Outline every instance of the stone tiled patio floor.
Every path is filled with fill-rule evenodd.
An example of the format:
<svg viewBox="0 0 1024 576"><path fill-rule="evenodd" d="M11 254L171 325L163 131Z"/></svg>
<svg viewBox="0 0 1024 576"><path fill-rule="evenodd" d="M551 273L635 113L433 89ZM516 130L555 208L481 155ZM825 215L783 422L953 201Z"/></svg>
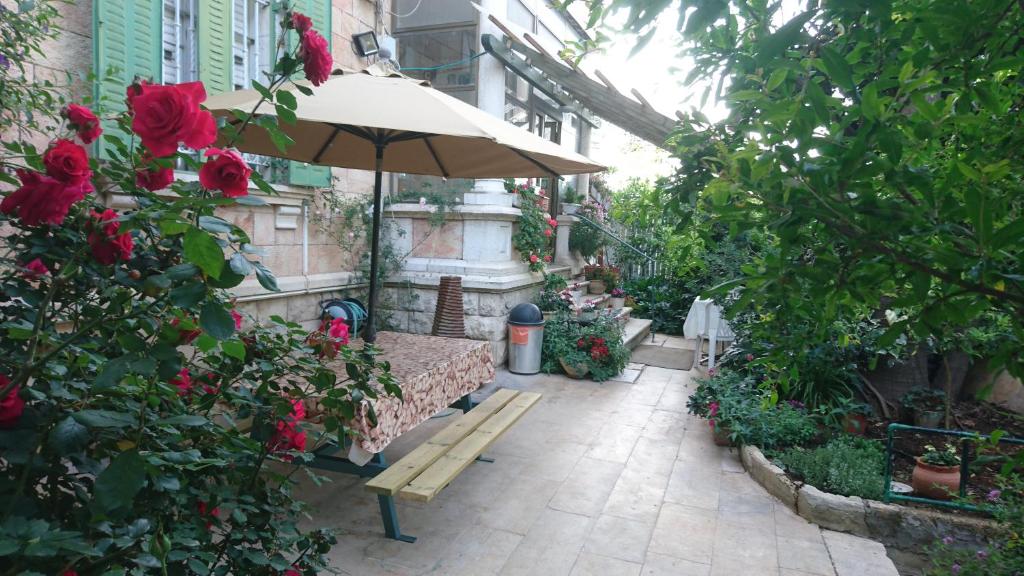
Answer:
<svg viewBox="0 0 1024 576"><path fill-rule="evenodd" d="M647 366L633 383L576 381L556 376L518 376L502 371L485 395L498 386L543 392L543 400L487 452L496 462L473 464L430 504L398 502L402 531L420 538L413 545L384 539L375 496L363 491L363 481L350 476L329 474L333 482L317 487L305 480L301 495L313 504L314 516L309 524L336 529L340 541L331 553L333 565L343 573L362 576L393 575L665 576L750 575L808 576L896 574L881 545L858 537L820 531L774 500L744 472L734 451L714 446L705 422L686 414L685 403L693 384L691 373ZM393 462L449 421L438 417L390 445L384 454Z"/></svg>

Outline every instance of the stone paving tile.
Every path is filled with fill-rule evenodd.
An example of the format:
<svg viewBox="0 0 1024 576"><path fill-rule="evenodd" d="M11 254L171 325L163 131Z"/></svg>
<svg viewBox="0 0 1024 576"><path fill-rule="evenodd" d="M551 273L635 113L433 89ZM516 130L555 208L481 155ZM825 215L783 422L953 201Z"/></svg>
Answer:
<svg viewBox="0 0 1024 576"><path fill-rule="evenodd" d="M656 553L649 553L642 569L641 576L709 576L711 569L711 565L694 562Z"/></svg>
<svg viewBox="0 0 1024 576"><path fill-rule="evenodd" d="M584 551L578 558L570 576L640 576L641 564L608 557Z"/></svg>
<svg viewBox="0 0 1024 576"><path fill-rule="evenodd" d="M452 542L445 556L435 568L426 574L432 576L493 576L498 574L523 539L522 535L500 530L482 529L468 531Z"/></svg>
<svg viewBox="0 0 1024 576"><path fill-rule="evenodd" d="M666 502L662 506L652 537L648 552L667 555L682 559L710 565L712 559L717 521L717 511L681 505Z"/></svg>
<svg viewBox="0 0 1024 576"><path fill-rule="evenodd" d="M831 559L823 541L819 538L817 542L810 540L784 537L781 533L777 533L777 543L779 564L781 568L801 571L805 573L821 576L834 576L835 572Z"/></svg>
<svg viewBox="0 0 1024 576"><path fill-rule="evenodd" d="M591 458L582 458L573 471L551 499L548 506L556 510L587 516L596 516L603 508L607 499L623 469L623 464Z"/></svg>
<svg viewBox="0 0 1024 576"><path fill-rule="evenodd" d="M525 535L545 510L549 502L562 483L534 476L518 476L517 481L500 491L502 498L494 498L495 492L491 491L491 502L482 508L479 521L483 526L507 531L518 534Z"/></svg>
<svg viewBox="0 0 1024 576"><path fill-rule="evenodd" d="M587 452L586 457L599 459L624 464L629 458L642 431L641 427L624 424L613 420L605 425L594 440L589 451Z"/></svg>
<svg viewBox="0 0 1024 576"><path fill-rule="evenodd" d="M822 530L823 537L836 572L837 576L853 576L870 574L872 576L899 576L892 562L887 556L883 545L873 541L853 535L827 530Z"/></svg>
<svg viewBox="0 0 1024 576"><path fill-rule="evenodd" d="M656 522L661 508L668 479L668 475L660 475L644 469L631 467L627 464L612 491L609 495L602 513L652 525Z"/></svg>
<svg viewBox="0 0 1024 576"><path fill-rule="evenodd" d="M570 573L582 548L591 520L587 517L550 509L546 509L513 552L499 574L503 576L535 576L539 574L554 576L564 576Z"/></svg>
<svg viewBox="0 0 1024 576"><path fill-rule="evenodd" d="M721 479L720 464L716 461L711 468L698 462L676 460L665 494L665 501L703 509L717 511L719 506L719 487Z"/></svg>
<svg viewBox="0 0 1024 576"><path fill-rule="evenodd" d="M606 556L630 562L642 563L644 560L653 529L652 525L605 514L600 516L592 529L584 546L584 552Z"/></svg>
<svg viewBox="0 0 1024 576"><path fill-rule="evenodd" d="M641 374L641 369L633 369L626 367L621 374L613 376L610 380L614 381L632 383L636 381Z"/></svg>

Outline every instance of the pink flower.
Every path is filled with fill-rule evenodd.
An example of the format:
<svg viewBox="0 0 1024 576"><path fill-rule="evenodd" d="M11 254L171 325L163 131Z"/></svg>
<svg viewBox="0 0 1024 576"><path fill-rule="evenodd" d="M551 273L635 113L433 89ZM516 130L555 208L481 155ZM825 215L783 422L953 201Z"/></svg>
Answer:
<svg viewBox="0 0 1024 576"><path fill-rule="evenodd" d="M992 502L996 502L1000 499L1001 495L1001 491L997 489L993 489L988 493L986 497L987 501Z"/></svg>
<svg viewBox="0 0 1024 576"><path fill-rule="evenodd" d="M980 560L984 560L988 558L988 553L986 550L982 549L976 552L976 558Z"/></svg>
<svg viewBox="0 0 1024 576"><path fill-rule="evenodd" d="M544 233L546 237L550 237L552 234L552 229L550 228L546 228L544 231Z"/></svg>
<svg viewBox="0 0 1024 576"><path fill-rule="evenodd" d="M717 369L715 368L710 368L707 373L709 377L714 377L717 373Z"/></svg>
<svg viewBox="0 0 1024 576"><path fill-rule="evenodd" d="M539 261L539 257L535 254L531 254L529 258L530 262L532 263L536 263Z"/></svg>
<svg viewBox="0 0 1024 576"><path fill-rule="evenodd" d="M949 546L947 545L952 545L954 541L953 537L948 535L942 538L942 540L943 544Z"/></svg>
<svg viewBox="0 0 1024 576"><path fill-rule="evenodd" d="M745 357L746 361L750 362L754 360L754 358L753 354L749 354L749 352Z"/></svg>
<svg viewBox="0 0 1024 576"><path fill-rule="evenodd" d="M241 330L243 319L242 315L235 310L233 308L230 313L234 321L235 331Z"/></svg>
<svg viewBox="0 0 1024 576"><path fill-rule="evenodd" d="M719 408L719 403L717 402L712 402L708 404L709 410L709 415L712 417L716 416L718 412Z"/></svg>
<svg viewBox="0 0 1024 576"><path fill-rule="evenodd" d="M45 275L49 274L49 271L45 264L38 258L37 258L22 266L24 269L23 276L29 279L33 280Z"/></svg>
<svg viewBox="0 0 1024 576"><path fill-rule="evenodd" d="M545 255L543 259L545 263L546 262L551 262L552 258L551 255Z"/></svg>
<svg viewBox="0 0 1024 576"><path fill-rule="evenodd" d="M557 227L558 223L556 219L552 218L548 220L548 224L552 227Z"/></svg>

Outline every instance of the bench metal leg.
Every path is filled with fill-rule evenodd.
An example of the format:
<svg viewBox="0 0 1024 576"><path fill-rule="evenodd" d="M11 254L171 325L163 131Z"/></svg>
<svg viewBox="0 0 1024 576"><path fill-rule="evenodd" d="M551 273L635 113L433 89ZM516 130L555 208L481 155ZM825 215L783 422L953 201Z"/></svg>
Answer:
<svg viewBox="0 0 1024 576"><path fill-rule="evenodd" d="M452 407L460 409L465 413L470 411L475 405L472 400L470 394L465 394L467 395L462 396L458 401L451 406Z"/></svg>
<svg viewBox="0 0 1024 576"><path fill-rule="evenodd" d="M479 456L474 460L487 463L492 463L496 461L492 458L488 457L482 456Z"/></svg>
<svg viewBox="0 0 1024 576"><path fill-rule="evenodd" d="M379 494L378 499L386 537L409 543L416 542L416 537L402 534L399 527L397 512L393 496Z"/></svg>

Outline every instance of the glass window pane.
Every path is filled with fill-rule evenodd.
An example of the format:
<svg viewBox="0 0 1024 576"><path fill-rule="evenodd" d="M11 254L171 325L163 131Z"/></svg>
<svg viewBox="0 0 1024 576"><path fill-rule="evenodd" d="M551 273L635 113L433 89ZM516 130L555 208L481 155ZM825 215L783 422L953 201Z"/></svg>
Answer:
<svg viewBox="0 0 1024 576"><path fill-rule="evenodd" d="M392 11L395 16L396 30L457 23L476 22L478 13L467 0L394 0Z"/></svg>
<svg viewBox="0 0 1024 576"><path fill-rule="evenodd" d="M414 77L429 80L435 88L441 89L463 87L473 87L476 83L476 63L468 59L476 52L475 28L455 30L403 33L398 36L398 59L404 73Z"/></svg>
<svg viewBox="0 0 1024 576"><path fill-rule="evenodd" d="M523 4L521 0L508 0L508 17L511 22L531 32L535 30L533 13Z"/></svg>
<svg viewBox="0 0 1024 576"><path fill-rule="evenodd" d="M556 53L563 49L563 44L560 38L545 25L541 23L538 30L539 41L541 45L552 53Z"/></svg>

